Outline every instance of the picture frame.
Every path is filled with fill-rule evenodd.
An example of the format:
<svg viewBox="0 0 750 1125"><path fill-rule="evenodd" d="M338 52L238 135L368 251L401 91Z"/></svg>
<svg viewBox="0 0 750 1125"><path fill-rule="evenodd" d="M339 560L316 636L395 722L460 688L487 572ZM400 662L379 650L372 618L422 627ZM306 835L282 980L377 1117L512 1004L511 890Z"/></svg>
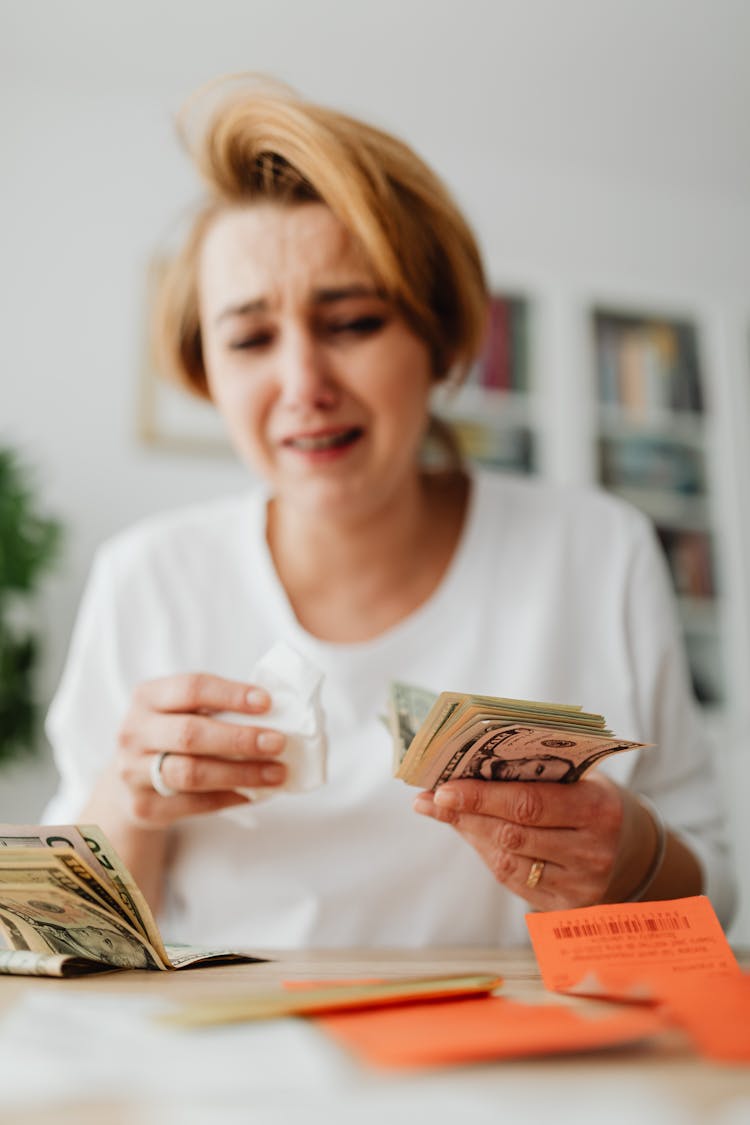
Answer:
<svg viewBox="0 0 750 1125"><path fill-rule="evenodd" d="M233 456L222 420L211 402L182 388L159 371L148 327L149 317L159 282L168 264L167 259L158 256L149 265L146 278L144 345L136 396L136 435L140 445L175 454L226 457Z"/></svg>

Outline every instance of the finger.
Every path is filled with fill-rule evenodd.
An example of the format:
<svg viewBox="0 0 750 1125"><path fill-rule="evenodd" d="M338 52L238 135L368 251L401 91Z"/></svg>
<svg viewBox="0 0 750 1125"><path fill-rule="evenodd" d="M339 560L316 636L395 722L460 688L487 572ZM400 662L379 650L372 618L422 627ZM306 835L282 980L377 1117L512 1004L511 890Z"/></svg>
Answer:
<svg viewBox="0 0 750 1125"><path fill-rule="evenodd" d="M475 850L499 882L531 903L549 908L556 902L560 905L579 905L599 900L603 889L610 879L616 853L616 838L606 841L589 829L562 829L528 828L515 823L482 815L459 813L437 806L432 793L421 793L414 803L416 811L451 825ZM541 879L532 888L527 884L533 863L544 862L544 884Z"/></svg>
<svg viewBox="0 0 750 1125"><path fill-rule="evenodd" d="M538 858L559 861L560 856L571 856L575 862L576 841L580 833L571 829L546 829L527 827L516 822L478 814L458 812L437 804L431 794L421 794L414 803L416 811L451 825L486 858L492 857L499 851L530 862Z"/></svg>
<svg viewBox="0 0 750 1125"><path fill-rule="evenodd" d="M134 698L137 705L150 710L173 712L217 712L226 710L249 714L257 714L268 710L271 704L270 694L259 687L203 673L190 673L154 679L140 684L136 690Z"/></svg>
<svg viewBox="0 0 750 1125"><path fill-rule="evenodd" d="M583 779L573 784L563 784L551 782L498 782L465 780L449 782L438 788L434 795L435 806L454 812L469 813L509 820L521 825L548 828L575 828L587 826L599 817L612 811L604 789L593 779Z"/></svg>
<svg viewBox="0 0 750 1125"><path fill-rule="evenodd" d="M559 866L550 859L545 860L545 872L549 863L549 875L543 888L536 887L529 889L527 883L533 864L542 860L541 853L527 855L522 852L511 850L505 845L510 842L520 845L523 841L520 836L512 837L513 830L523 831L516 825L484 816L469 814L458 814L450 810L442 809L435 804L433 792L423 792L414 801L414 809L423 815L430 816L454 827L474 849L498 882L530 901L538 904L542 902L549 906L548 896L555 891ZM543 836L543 830L536 830L538 836ZM525 840L531 846L531 834ZM538 891L533 897L532 890Z"/></svg>
<svg viewBox="0 0 750 1125"><path fill-rule="evenodd" d="M140 753L144 751L164 751L241 760L278 755L283 749L286 740L282 731L225 721L194 713L167 714L160 711L136 711L125 723L119 735L119 744L125 751Z"/></svg>
<svg viewBox="0 0 750 1125"><path fill-rule="evenodd" d="M180 794L166 798L158 794L152 789L128 789L130 815L134 823L152 827L169 825L180 819L191 816L208 814L227 808L251 804L247 797L234 791L188 794Z"/></svg>
<svg viewBox="0 0 750 1125"><path fill-rule="evenodd" d="M553 861L562 866L579 865L587 860L591 845L587 833L574 829L543 829L531 828L509 821L470 814L459 814L450 822L467 841L478 847L483 846L491 852L502 851L527 860L541 859Z"/></svg>
<svg viewBox="0 0 750 1125"><path fill-rule="evenodd" d="M604 775L581 780L572 786L540 783L480 782L478 786L498 790L512 787L531 797L541 790L542 800L537 808L510 802L512 819L487 814L463 811L462 806L471 802L441 799L440 791L434 795L432 806L420 810L455 825L462 834L490 839L491 845L523 855L550 859L598 881L611 875L618 851L623 825L623 804L621 791ZM555 825L556 819L562 819L566 819L564 825ZM491 804L490 800L483 803L484 808Z"/></svg>
<svg viewBox="0 0 750 1125"><path fill-rule="evenodd" d="M221 759L168 752L161 762L160 775L165 786L179 794L194 794L223 792L245 788L274 787L283 783L286 777L286 767L281 762L232 762ZM129 784L153 791L151 771L154 755L139 755L130 768L124 767L123 776Z"/></svg>
<svg viewBox="0 0 750 1125"><path fill-rule="evenodd" d="M464 839L476 849L495 870L502 868L510 870L514 865L523 873L525 867L535 861L543 861L554 866L557 870L567 872L573 882L602 886L606 885L611 877L616 855L616 841L604 842L589 830L563 829L527 830L511 822L496 821L492 826L487 824L488 817L468 818L460 817L454 826Z"/></svg>

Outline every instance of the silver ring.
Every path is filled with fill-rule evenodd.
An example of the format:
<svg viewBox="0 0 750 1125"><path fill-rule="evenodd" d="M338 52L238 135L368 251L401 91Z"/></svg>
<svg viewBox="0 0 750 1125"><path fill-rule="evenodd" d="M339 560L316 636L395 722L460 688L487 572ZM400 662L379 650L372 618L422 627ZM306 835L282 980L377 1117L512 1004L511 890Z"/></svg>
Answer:
<svg viewBox="0 0 750 1125"><path fill-rule="evenodd" d="M150 766L150 779L154 790L160 795L164 797L171 797L177 795L179 791L168 786L164 780L162 774L162 770L164 761L170 752L162 752L157 755L151 757Z"/></svg>

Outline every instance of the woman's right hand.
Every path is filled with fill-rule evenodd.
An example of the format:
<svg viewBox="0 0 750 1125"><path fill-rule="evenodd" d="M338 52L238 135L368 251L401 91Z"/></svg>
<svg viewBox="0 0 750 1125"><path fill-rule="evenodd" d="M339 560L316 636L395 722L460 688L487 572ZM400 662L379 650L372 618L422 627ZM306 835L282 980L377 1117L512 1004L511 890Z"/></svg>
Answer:
<svg viewBox="0 0 750 1125"><path fill-rule="evenodd" d="M264 689L206 674L181 674L144 682L135 689L130 708L119 731L118 747L109 780L110 802L113 782L119 792L120 813L134 828L165 828L179 819L247 803L247 798L236 792L238 788L278 787L285 779L286 767L276 759L284 746L284 734L276 730L217 718L222 711L256 716L268 711L272 700ZM167 797L154 790L151 771L160 754L162 758L160 773L163 785L176 792Z"/></svg>

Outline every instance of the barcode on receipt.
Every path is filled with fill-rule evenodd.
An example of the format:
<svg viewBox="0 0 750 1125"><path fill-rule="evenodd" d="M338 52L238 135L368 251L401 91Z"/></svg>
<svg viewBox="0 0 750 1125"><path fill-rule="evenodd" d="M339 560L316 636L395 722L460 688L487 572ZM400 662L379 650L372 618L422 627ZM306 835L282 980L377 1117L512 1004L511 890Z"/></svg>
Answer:
<svg viewBox="0 0 750 1125"><path fill-rule="evenodd" d="M575 922L566 923L553 927L554 936L559 939L586 937L609 936L625 934L643 934L692 929L688 918L683 915L660 915L620 918L615 917L602 919L597 921Z"/></svg>

